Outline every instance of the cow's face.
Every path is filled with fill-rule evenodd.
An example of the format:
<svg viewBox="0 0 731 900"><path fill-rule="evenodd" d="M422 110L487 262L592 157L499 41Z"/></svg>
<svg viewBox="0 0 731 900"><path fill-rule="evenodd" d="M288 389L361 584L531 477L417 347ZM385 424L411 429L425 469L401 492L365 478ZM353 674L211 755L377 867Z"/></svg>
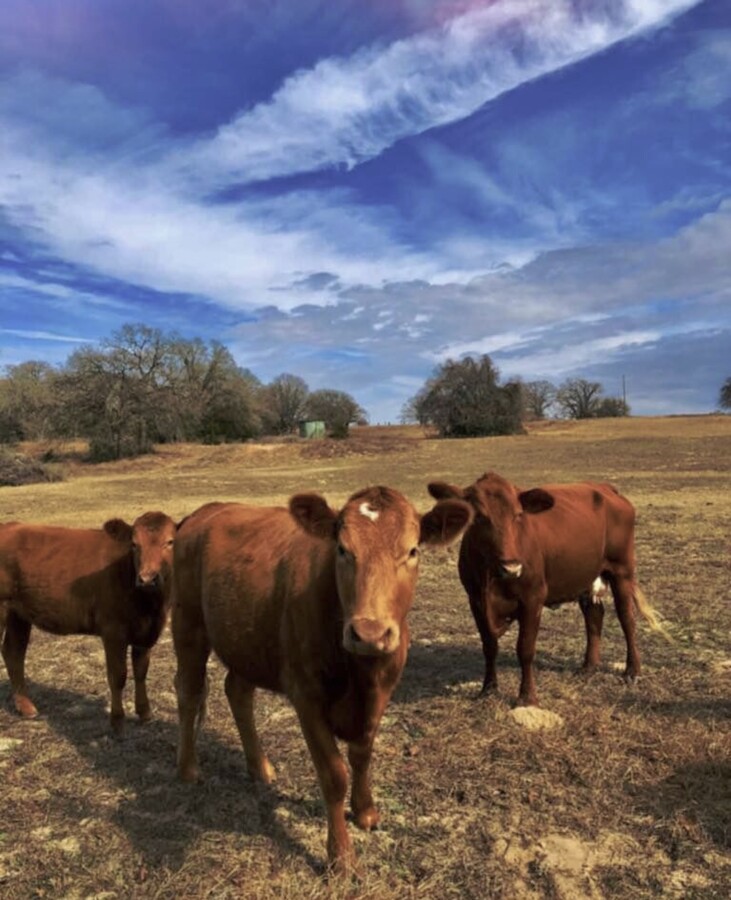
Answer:
<svg viewBox="0 0 731 900"><path fill-rule="evenodd" d="M519 578L522 573L524 562L522 558L521 541L525 517L543 512L551 508L554 503L553 497L540 487L527 491L521 491L496 473L486 473L475 484L463 489L439 482L429 484L429 492L436 498L454 497L466 500L474 510L475 515L473 528L479 544L494 563L500 575L505 578Z"/></svg>
<svg viewBox="0 0 731 900"><path fill-rule="evenodd" d="M168 516L159 512L148 512L136 519L132 527L132 548L137 586L146 589L160 589L169 585L172 571L173 549L176 530L176 523Z"/></svg>
<svg viewBox="0 0 731 900"><path fill-rule="evenodd" d="M343 615L343 646L350 653L365 656L379 656L393 653L401 644L407 613L411 607L418 573L420 544L443 544L455 539L470 522L471 511L466 503L455 501L439 503L426 515L420 516L408 500L395 490L374 486L354 494L339 513L334 513L319 495L298 495L290 500L290 510L302 527L309 532L334 543L336 581Z"/></svg>

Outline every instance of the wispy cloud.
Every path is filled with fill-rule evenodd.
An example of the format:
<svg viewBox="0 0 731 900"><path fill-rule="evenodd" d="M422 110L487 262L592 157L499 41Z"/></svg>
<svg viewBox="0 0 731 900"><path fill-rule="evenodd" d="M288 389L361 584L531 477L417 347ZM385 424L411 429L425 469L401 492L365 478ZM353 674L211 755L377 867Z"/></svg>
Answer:
<svg viewBox="0 0 731 900"><path fill-rule="evenodd" d="M399 140L468 116L482 105L532 79L550 73L664 22L697 4L700 0L623 0L616 4L578 5L570 0L500 0L471 10L445 23L440 29L421 33L385 47L368 47L350 57L323 59L314 67L289 77L269 101L254 106L220 129L213 139L202 141L182 154L179 161L205 182L250 182L338 165L350 168L379 154Z"/></svg>

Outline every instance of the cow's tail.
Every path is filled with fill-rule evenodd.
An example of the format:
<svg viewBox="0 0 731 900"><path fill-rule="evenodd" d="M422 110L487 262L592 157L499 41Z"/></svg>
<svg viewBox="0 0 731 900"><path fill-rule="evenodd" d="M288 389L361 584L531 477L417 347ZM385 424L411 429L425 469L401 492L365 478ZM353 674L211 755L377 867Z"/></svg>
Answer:
<svg viewBox="0 0 731 900"><path fill-rule="evenodd" d="M639 585L636 582L633 587L633 597L636 608L639 613L648 623L651 629L658 632L664 636L668 641L672 641L672 637L666 627L657 611L653 608Z"/></svg>

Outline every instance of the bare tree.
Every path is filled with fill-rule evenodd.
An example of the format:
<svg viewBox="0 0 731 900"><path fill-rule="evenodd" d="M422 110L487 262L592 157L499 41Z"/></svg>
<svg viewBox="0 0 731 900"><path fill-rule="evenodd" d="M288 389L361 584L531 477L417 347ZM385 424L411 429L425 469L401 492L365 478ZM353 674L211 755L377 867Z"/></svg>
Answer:
<svg viewBox="0 0 731 900"><path fill-rule="evenodd" d="M304 408L309 392L308 384L301 377L288 373L283 373L275 378L271 383L263 388L261 396L262 414L266 431L276 434L289 434L295 431L298 423L302 417Z"/></svg>
<svg viewBox="0 0 731 900"><path fill-rule="evenodd" d="M562 383L557 392L557 403L566 418L581 419L595 417L603 389L600 383L577 378L568 380Z"/></svg>
<svg viewBox="0 0 731 900"><path fill-rule="evenodd" d="M550 408L556 402L557 390L553 384L546 380L537 380L523 383L523 402L526 419L545 419Z"/></svg>

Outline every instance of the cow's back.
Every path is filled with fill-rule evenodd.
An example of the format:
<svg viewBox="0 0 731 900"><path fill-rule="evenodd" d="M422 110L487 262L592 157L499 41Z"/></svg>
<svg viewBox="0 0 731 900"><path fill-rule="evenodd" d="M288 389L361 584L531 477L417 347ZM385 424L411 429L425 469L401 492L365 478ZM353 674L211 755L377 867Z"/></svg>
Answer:
<svg viewBox="0 0 731 900"><path fill-rule="evenodd" d="M175 603L190 607L200 606L209 642L226 667L257 686L277 691L287 690L282 677L292 658L308 640L306 633L295 636L299 647L291 649L292 616L303 616L305 623L318 613L311 603L317 592L317 574L322 567L323 543L304 534L285 508L256 508L232 503L201 510L187 519L179 531L175 559Z"/></svg>
<svg viewBox="0 0 731 900"><path fill-rule="evenodd" d="M67 528L13 523L0 528L0 598L25 619L47 631L59 634L95 632L95 605L101 595L109 595L127 574L123 563L129 549L100 530Z"/></svg>
<svg viewBox="0 0 731 900"><path fill-rule="evenodd" d="M633 506L608 483L583 482L574 484L548 484L541 487L555 499L551 509L530 517L532 535L539 548L539 552L549 590L549 600L567 599L587 587L609 562L621 562L633 555L634 513Z"/></svg>

